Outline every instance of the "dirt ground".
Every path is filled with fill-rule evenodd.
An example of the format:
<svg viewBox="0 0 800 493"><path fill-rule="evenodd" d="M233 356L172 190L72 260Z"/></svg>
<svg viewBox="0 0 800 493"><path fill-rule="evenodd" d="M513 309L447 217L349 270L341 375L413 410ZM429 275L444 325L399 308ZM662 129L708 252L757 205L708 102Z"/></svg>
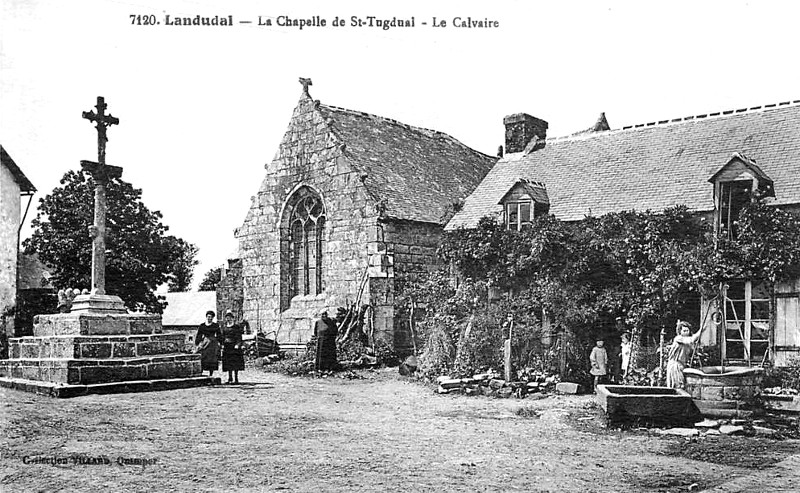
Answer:
<svg viewBox="0 0 800 493"><path fill-rule="evenodd" d="M60 400L0 388L0 454L0 491L244 491L488 491L565 492L796 491L800 482L800 441L726 436L691 440L662 436L647 430L609 430L592 396L551 396L539 399L498 399L434 394L432 389L398 376L396 369L360 372L356 379L291 377L247 369L242 385L133 394L90 396Z"/></svg>

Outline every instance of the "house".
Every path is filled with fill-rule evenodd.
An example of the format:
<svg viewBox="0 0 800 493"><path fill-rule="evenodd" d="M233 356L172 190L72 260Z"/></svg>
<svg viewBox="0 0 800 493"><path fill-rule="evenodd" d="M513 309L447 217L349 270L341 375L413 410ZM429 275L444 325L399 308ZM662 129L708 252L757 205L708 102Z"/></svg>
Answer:
<svg viewBox="0 0 800 493"><path fill-rule="evenodd" d="M313 334L312 322L324 308L335 314L337 307L369 305L368 321L376 338L401 351L412 345L407 333L395 319L394 291L402 280L410 279L436 266L435 252L444 225L456 201L464 199L487 173L497 159L476 151L443 132L414 127L387 118L323 104L310 98L308 79L300 79L304 89L273 161L266 166L266 175L241 226L235 231L239 252L217 291L240 291L219 297L241 301L241 307L229 307L258 330L275 333L282 349L302 349Z"/></svg>
<svg viewBox="0 0 800 493"><path fill-rule="evenodd" d="M28 254L20 252L18 260L17 287L17 307L15 317L15 333L17 337L33 335L33 319L35 315L53 313L57 312L58 302L57 292L52 283L50 268L42 263L36 253Z"/></svg>
<svg viewBox="0 0 800 493"><path fill-rule="evenodd" d="M21 196L29 197L26 213L36 189L3 147L0 145L0 334L7 336L14 336L14 313L16 305L17 283L17 267L20 238L20 229L25 217L21 217Z"/></svg>
<svg viewBox="0 0 800 493"><path fill-rule="evenodd" d="M735 235L735 217L753 190L760 190L768 203L800 214L800 100L642 124L611 131L604 116L589 130L561 138L547 138L547 122L523 113L506 117L506 153L448 223L446 229L473 228L482 216L493 216L512 228L521 228L537 215L549 212L562 221L579 221L585 217L632 209L657 211L680 204L714 223L716 230ZM784 366L790 357L800 355L800 280L769 287L756 279L731 279L721 299L700 301L697 313L713 313L709 318L699 314L696 321L704 325L702 344L720 346L724 362L771 363Z"/></svg>
<svg viewBox="0 0 800 493"><path fill-rule="evenodd" d="M158 296L164 296L167 305L162 314L162 327L164 332L182 332L185 336L185 343L186 349L191 349L194 345L194 341L199 325L206 320L205 313L210 310L217 313L216 291L200 291L198 292L170 292Z"/></svg>

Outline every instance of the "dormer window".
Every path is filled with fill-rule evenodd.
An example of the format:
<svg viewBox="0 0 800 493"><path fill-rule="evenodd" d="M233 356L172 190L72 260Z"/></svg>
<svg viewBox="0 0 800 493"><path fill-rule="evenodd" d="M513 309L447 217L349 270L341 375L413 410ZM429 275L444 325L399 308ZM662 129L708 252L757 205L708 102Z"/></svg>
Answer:
<svg viewBox="0 0 800 493"><path fill-rule="evenodd" d="M755 161L737 152L726 164L708 180L714 184L715 214L715 231L722 236L729 239L737 238L739 215L743 208L758 195L765 197L769 196L774 197L774 189L772 180L756 165Z"/></svg>
<svg viewBox="0 0 800 493"><path fill-rule="evenodd" d="M521 179L508 191L500 202L504 210L504 223L508 229L519 231L526 227L530 226L535 217L549 213L549 199L544 184Z"/></svg>

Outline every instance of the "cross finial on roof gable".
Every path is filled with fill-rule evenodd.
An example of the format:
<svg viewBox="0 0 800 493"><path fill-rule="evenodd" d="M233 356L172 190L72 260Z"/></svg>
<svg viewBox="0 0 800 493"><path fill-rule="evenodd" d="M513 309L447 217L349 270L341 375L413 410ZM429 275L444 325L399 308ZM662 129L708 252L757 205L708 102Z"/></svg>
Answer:
<svg viewBox="0 0 800 493"><path fill-rule="evenodd" d="M309 91L308 89L312 84L312 80L309 78L305 78L301 77L300 76L299 81L303 86L303 93L308 96L310 97Z"/></svg>

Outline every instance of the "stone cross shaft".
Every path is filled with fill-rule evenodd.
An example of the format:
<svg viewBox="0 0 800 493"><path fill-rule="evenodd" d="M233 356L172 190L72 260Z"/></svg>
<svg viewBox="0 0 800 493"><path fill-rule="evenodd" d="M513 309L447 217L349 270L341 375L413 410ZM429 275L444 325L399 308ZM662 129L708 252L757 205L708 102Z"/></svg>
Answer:
<svg viewBox="0 0 800 493"><path fill-rule="evenodd" d="M106 262L105 255L106 213L107 208L106 195L106 185L109 179L121 177L122 168L105 164L105 150L107 139L106 130L108 126L120 123L118 118L105 114L106 105L103 97L98 97L96 106L97 112L91 111L82 113L82 117L96 123L98 138L98 162L81 161L82 168L92 176L95 184L94 209L94 225L90 228L90 232L93 237L92 266L92 295L105 295L105 266Z"/></svg>

